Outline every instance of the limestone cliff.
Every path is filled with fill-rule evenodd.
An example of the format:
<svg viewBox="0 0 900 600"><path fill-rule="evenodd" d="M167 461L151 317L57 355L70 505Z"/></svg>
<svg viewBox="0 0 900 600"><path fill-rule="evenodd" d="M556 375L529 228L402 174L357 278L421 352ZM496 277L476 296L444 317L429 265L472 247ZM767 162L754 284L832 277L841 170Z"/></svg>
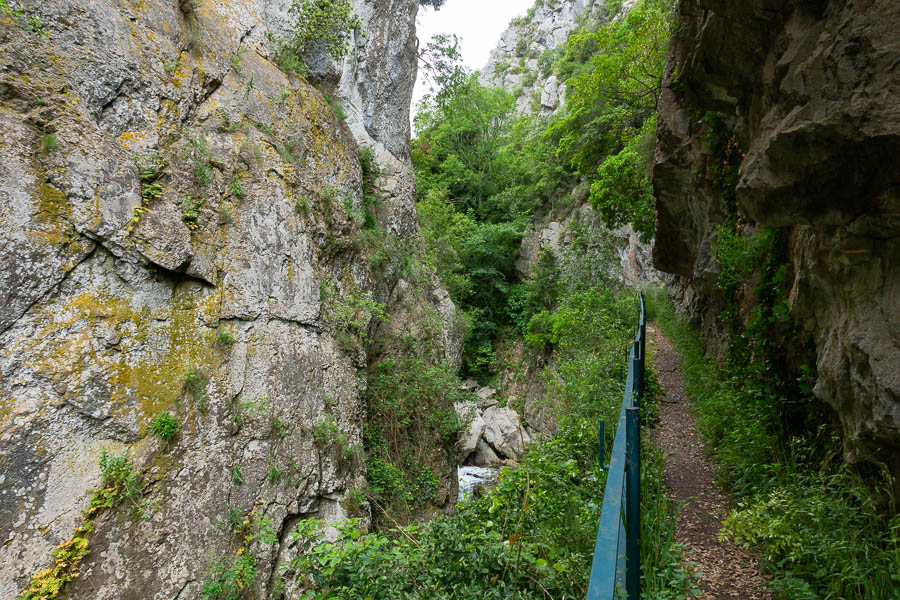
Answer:
<svg viewBox="0 0 900 600"><path fill-rule="evenodd" d="M525 16L513 20L492 52L489 60L481 72L479 80L483 85L501 87L518 96L516 109L520 114L537 113L549 117L564 109L566 86L554 73L554 61L564 48L570 34L580 27L598 26L628 11L634 3L603 0L538 0ZM551 207L536 215L527 232L517 259L517 269L524 278L530 276L541 249L550 248L559 255L573 237L571 228L585 228L593 232L595 237L607 239L614 246L620 260L622 282L637 287L644 284L659 281L660 274L650 264L650 246L641 242L629 226L609 234L600 218L587 201L586 187L582 185L573 190L571 200L560 202L565 206Z"/></svg>
<svg viewBox="0 0 900 600"><path fill-rule="evenodd" d="M607 3L602 0L538 0L526 16L513 20L492 52L488 63L482 70L480 80L484 85L503 87L518 95L517 104L519 112L537 112L548 114L555 112L560 106L565 96L565 84L560 82L552 70L554 51L566 42L570 33L580 25L599 18Z"/></svg>
<svg viewBox="0 0 900 600"><path fill-rule="evenodd" d="M832 407L842 423L846 458L884 463L900 478L900 268L900 101L900 4L893 0L867 0L855 2L680 0L659 112L659 138L654 171L658 220L654 257L657 268L680 276L675 291L683 307L702 323L712 339L722 330L717 318L722 304L712 285L718 269L709 247L715 227L725 221L730 195L746 232L760 226L782 228L787 243L790 314L813 340L818 377L813 393ZM702 117L717 114L730 158L738 164L736 186L710 176L710 166L724 157L710 155L711 132Z"/></svg>
<svg viewBox="0 0 900 600"><path fill-rule="evenodd" d="M235 519L270 521L277 542L252 541L259 598L272 595L275 567L292 556L290 529L304 517L335 519L366 508L347 502L348 492L365 482L359 452L364 414L361 373L369 361L381 306L398 315L381 328L419 334L418 316L425 309L440 315L436 344L445 361L459 361L452 302L434 280L412 298L397 275L373 268L361 236L365 206L357 144L372 148L385 175L378 182L383 200L373 211L390 236L414 241L418 235L409 154L409 102L415 74L415 0L355 0L363 25L354 35L354 53L342 62L321 65L335 76L322 79L349 116L339 119L318 88L275 67L268 37L288 28L288 0L245 0L240 2L27 0L0 6L0 520L0 598L15 598L34 574L52 563L49 551L67 539L99 480L100 449L127 454L141 473L140 494L121 507L98 514L80 577L67 587L69 598L195 598L210 566L235 558ZM168 443L148 433L149 422L163 410L178 421L181 431Z"/></svg>

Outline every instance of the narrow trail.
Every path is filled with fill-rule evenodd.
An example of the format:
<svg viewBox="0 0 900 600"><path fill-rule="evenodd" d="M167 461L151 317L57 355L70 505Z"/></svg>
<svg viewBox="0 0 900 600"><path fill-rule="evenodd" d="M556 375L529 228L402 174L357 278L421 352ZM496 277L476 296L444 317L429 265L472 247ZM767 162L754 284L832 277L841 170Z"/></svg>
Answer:
<svg viewBox="0 0 900 600"><path fill-rule="evenodd" d="M665 484L680 509L676 523L676 540L685 546L687 561L698 575L702 598L706 600L732 599L749 600L769 600L770 596L764 592L765 581L754 558L732 543L719 541L718 534L726 514L726 496L714 483L713 468L707 456L685 392L680 355L671 342L654 323L648 325L647 330L656 369L665 394L660 406L660 422L652 434L653 440L666 455Z"/></svg>

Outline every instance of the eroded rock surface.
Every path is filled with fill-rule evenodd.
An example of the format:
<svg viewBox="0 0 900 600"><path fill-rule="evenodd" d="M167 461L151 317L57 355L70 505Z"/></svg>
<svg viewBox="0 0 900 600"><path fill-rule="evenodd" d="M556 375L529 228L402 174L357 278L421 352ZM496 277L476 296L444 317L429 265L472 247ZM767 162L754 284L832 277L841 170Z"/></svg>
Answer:
<svg viewBox="0 0 900 600"><path fill-rule="evenodd" d="M354 2L367 35L354 38L356 54L323 69L336 71L334 80L323 79L350 116L339 120L316 87L275 67L267 38L285 32L288 0L182 3L170 1L90 3L55 0L18 2L27 16L40 17L45 36L4 13L0 18L0 381L0 546L0 598L15 598L34 574L52 563L49 551L71 537L73 525L100 480L100 450L128 454L143 475L141 493L132 503L99 516L80 578L67 587L69 598L197 598L210 564L234 557L237 546L229 519L252 514L270 520L280 542L253 545L260 596L270 597L275 568L293 555L288 534L300 518L344 518L347 491L365 481L358 450L365 416L361 383L376 325L363 300L385 304L393 331L408 331L423 310L435 315L439 352L450 364L460 359L454 307L435 279L423 296L383 272L374 272L360 240L362 193L357 144L370 146L383 170L378 220L395 238L415 240L418 233L409 160L409 100L415 75L414 0ZM179 434L168 444L149 434L147 425L162 410L180 422Z"/></svg>
<svg viewBox="0 0 900 600"><path fill-rule="evenodd" d="M843 426L846 457L852 460L870 460L888 465L896 478L900 473L900 284L900 157L900 4L892 0L867 0L855 3L757 0L738 3L708 0L682 0L669 58L660 114L654 177L659 215L654 259L658 268L681 276L675 292L684 307L702 322L709 338L718 336L717 313L720 307L713 286L717 269L710 250L710 237L726 215L714 181L702 176L717 157L708 156L701 115L715 110L740 154L739 181L736 188L737 210L757 225L787 228L790 269L790 313L814 340L818 377L814 393L834 408Z"/></svg>

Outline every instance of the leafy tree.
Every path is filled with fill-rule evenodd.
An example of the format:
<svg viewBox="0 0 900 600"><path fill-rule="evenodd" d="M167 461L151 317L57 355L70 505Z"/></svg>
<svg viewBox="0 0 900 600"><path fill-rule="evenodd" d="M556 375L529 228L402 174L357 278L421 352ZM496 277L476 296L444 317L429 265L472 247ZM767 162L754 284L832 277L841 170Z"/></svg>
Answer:
<svg viewBox="0 0 900 600"><path fill-rule="evenodd" d="M427 78L431 83L431 95L436 92L435 86L437 86L438 94L448 95L465 81L471 72L462 64L462 56L459 48L460 40L455 34L436 34L423 49L419 50L418 55L419 63Z"/></svg>
<svg viewBox="0 0 900 600"><path fill-rule="evenodd" d="M576 66L567 82L566 114L548 127L546 136L558 144L558 156L583 175L592 175L607 155L620 149L627 138L642 127L644 121L654 114L661 89L662 74L669 33L670 0L642 0L623 18L592 31L584 31L571 36L566 47L566 61Z"/></svg>
<svg viewBox="0 0 900 600"><path fill-rule="evenodd" d="M413 161L416 168L420 198L433 188L444 188L455 205L474 210L476 218L498 220L507 218L507 213L494 210L489 200L505 188L510 181L509 155L503 150L507 143L506 136L512 124L514 101L509 93L499 88L488 88L479 84L475 74L468 74L463 81L423 102L415 119L418 136L413 145Z"/></svg>
<svg viewBox="0 0 900 600"><path fill-rule="evenodd" d="M349 0L293 0L289 12L296 18L296 27L289 38L287 43L296 54L301 56L316 45L322 45L334 60L341 60L348 50L349 37L353 30L361 26L360 18L354 13Z"/></svg>
<svg viewBox="0 0 900 600"><path fill-rule="evenodd" d="M598 178L591 185L590 202L599 211L608 227L615 228L631 223L643 242L647 243L651 240L655 230L655 214L653 190L650 180L650 154L655 136L655 118L651 118L645 124L643 131L629 142L620 153L607 157L599 167L597 173Z"/></svg>

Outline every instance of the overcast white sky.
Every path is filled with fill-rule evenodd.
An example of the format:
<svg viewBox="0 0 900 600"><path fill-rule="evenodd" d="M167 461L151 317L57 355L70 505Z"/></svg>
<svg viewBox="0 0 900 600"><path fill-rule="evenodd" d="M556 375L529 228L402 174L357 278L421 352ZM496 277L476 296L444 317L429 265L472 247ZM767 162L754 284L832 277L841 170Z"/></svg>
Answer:
<svg viewBox="0 0 900 600"><path fill-rule="evenodd" d="M448 0L439 11L424 7L419 10L417 21L417 35L423 48L433 35L440 33L455 34L461 38L461 48L465 65L473 70L479 70L487 63L491 51L495 46L513 18L524 15L534 4L534 0ZM420 76L415 89L413 99L413 111L419 99L428 91Z"/></svg>

